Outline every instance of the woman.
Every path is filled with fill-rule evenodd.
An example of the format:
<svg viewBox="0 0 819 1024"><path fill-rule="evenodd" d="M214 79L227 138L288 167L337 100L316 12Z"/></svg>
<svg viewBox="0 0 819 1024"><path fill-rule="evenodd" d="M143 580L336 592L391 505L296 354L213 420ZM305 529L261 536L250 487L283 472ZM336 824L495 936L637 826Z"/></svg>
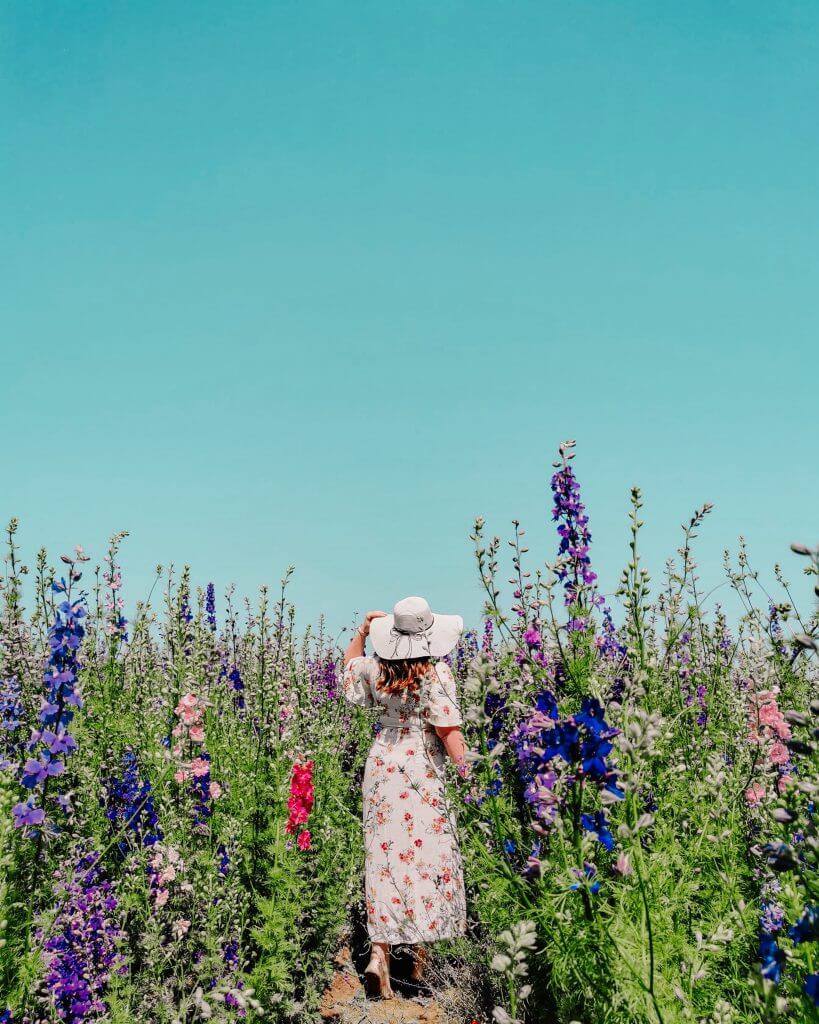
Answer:
<svg viewBox="0 0 819 1024"><path fill-rule="evenodd" d="M452 810L447 804L444 783L445 750L463 778L469 776L454 677L447 663L439 660L454 648L464 627L461 616L433 614L425 600L413 596L397 602L391 615L378 611L369 612L345 652L344 697L356 705L379 709L380 729L370 748L363 779L363 823L365 847L365 889L368 931L373 951L365 972L367 993L392 998L389 974L390 944L406 943L418 945L411 979L420 982L425 957L424 942L454 937L466 931L466 914L462 862ZM365 641L369 634L376 657L364 657Z"/></svg>

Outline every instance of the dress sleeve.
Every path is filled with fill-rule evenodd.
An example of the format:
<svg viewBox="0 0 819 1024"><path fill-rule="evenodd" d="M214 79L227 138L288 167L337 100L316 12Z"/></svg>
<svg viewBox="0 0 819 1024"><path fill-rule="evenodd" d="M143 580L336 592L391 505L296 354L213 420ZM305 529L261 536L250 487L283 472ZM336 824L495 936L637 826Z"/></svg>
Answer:
<svg viewBox="0 0 819 1024"><path fill-rule="evenodd" d="M343 691L345 699L351 703L363 707L374 707L370 686L370 674L369 670L372 659L362 656L351 658L345 665L343 676Z"/></svg>
<svg viewBox="0 0 819 1024"><path fill-rule="evenodd" d="M459 708L456 687L456 682L449 665L442 661L436 664L434 675L430 678L428 686L424 688L424 696L421 706L421 714L431 725L440 727L461 725L463 721Z"/></svg>

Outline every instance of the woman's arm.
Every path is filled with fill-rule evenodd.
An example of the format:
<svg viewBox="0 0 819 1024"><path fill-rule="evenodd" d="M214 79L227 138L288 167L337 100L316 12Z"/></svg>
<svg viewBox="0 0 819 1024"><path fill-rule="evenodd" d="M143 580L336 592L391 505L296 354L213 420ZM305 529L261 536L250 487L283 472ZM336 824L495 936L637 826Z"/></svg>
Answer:
<svg viewBox="0 0 819 1024"><path fill-rule="evenodd" d="M456 766L460 775L466 779L469 775L469 767L466 757L467 748L459 726L443 726L434 728L441 740L447 753Z"/></svg>
<svg viewBox="0 0 819 1024"><path fill-rule="evenodd" d="M387 614L382 611L371 611L366 614L364 623L356 629L355 633L348 646L344 654L344 665L353 658L363 656L365 647L365 639L369 632L372 619L385 616Z"/></svg>

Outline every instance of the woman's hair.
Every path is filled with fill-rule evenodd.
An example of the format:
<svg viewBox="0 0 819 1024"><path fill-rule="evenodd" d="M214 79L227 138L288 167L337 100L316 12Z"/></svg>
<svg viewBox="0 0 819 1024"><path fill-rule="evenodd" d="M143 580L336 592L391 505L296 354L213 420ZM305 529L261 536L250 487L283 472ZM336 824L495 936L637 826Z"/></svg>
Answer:
<svg viewBox="0 0 819 1024"><path fill-rule="evenodd" d="M379 659L381 674L377 682L378 689L387 693L397 693L406 689L413 693L418 693L421 678L429 672L432 662L431 657L420 657L422 658L386 660Z"/></svg>

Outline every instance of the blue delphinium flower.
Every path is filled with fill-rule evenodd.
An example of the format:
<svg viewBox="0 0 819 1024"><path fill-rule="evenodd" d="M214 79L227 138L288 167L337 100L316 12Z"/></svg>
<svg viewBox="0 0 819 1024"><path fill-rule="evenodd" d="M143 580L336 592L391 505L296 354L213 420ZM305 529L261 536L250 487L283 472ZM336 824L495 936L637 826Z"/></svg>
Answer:
<svg viewBox="0 0 819 1024"><path fill-rule="evenodd" d="M134 752L128 748L123 754L121 778L111 778L105 781L105 797L101 801L105 809L105 815L111 824L112 831L119 834L117 845L120 856L124 857L132 847L133 842L148 848L163 838L154 804L150 781L146 779L140 781L138 760Z"/></svg>
<svg viewBox="0 0 819 1024"><path fill-rule="evenodd" d="M21 783L29 790L41 789L41 801L47 799L49 780L64 774L65 759L76 747L76 740L67 732L74 715L74 709L82 708L82 700L76 690L80 665L78 654L85 632L82 620L87 614L82 598L75 600L65 600L57 607L55 620L49 631L49 644L50 654L44 674L47 695L43 699L39 716L41 728L33 730L27 745L28 757L21 770ZM34 792L25 804L19 804L13 809L15 826L20 827L42 824L45 816L39 816ZM67 595L68 589L65 580L53 584L53 591Z"/></svg>
<svg viewBox="0 0 819 1024"><path fill-rule="evenodd" d="M507 837L504 841L503 846L506 853L511 856L516 852L517 847L515 841L511 838Z"/></svg>
<svg viewBox="0 0 819 1024"><path fill-rule="evenodd" d="M614 848L615 840L613 835L609 828L609 824L604 811L597 810L591 814L585 814L581 815L581 825L587 831L596 835L598 839L609 852Z"/></svg>
<svg viewBox="0 0 819 1024"><path fill-rule="evenodd" d="M213 583L208 583L206 590L206 600L205 604L206 618L208 624L211 630L215 632L217 627L215 612L215 588Z"/></svg>
<svg viewBox="0 0 819 1024"><path fill-rule="evenodd" d="M814 1006L819 1007L819 973L814 973L807 976L804 983L803 990L805 994L813 1002Z"/></svg>
<svg viewBox="0 0 819 1024"><path fill-rule="evenodd" d="M775 936L762 930L759 939L759 957L762 964L761 973L765 978L778 984L781 978L783 965L785 961L785 952L779 948Z"/></svg>
<svg viewBox="0 0 819 1024"><path fill-rule="evenodd" d="M524 795L542 819L553 821L556 813L556 801L552 792L556 776L553 770L555 761L563 761L570 767L565 779L569 787L581 778L593 783L620 799L624 797L616 771L606 760L614 747L610 741L619 732L606 723L602 706L595 698L584 698L579 713L557 722L557 704L549 692L539 695L537 709L512 730L510 738L517 754L519 775L525 787Z"/></svg>
<svg viewBox="0 0 819 1024"><path fill-rule="evenodd" d="M788 934L795 944L819 941L819 908L815 907L805 907L798 921L789 929Z"/></svg>
<svg viewBox="0 0 819 1024"><path fill-rule="evenodd" d="M219 857L218 873L222 878L227 877L230 864L230 858L226 847L223 843L219 843L217 847L217 853Z"/></svg>
<svg viewBox="0 0 819 1024"><path fill-rule="evenodd" d="M582 873L579 868L573 868L572 873L580 880L571 884L569 888L572 890L577 890L584 886L584 881L589 890L593 895L600 891L601 884L597 877L597 871L596 866L586 861Z"/></svg>

